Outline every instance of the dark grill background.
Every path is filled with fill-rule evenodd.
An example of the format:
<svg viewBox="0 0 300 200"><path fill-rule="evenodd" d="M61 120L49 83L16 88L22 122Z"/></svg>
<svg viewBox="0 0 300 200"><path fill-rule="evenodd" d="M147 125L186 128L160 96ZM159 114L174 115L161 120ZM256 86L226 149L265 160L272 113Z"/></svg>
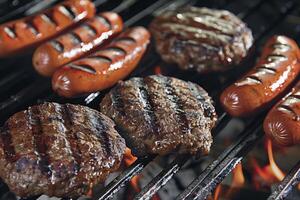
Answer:
<svg viewBox="0 0 300 200"><path fill-rule="evenodd" d="M180 0L176 1L160 0L148 1L142 0L96 0L97 11L115 10L122 16L126 26L133 26L138 25L147 26L154 15L169 7L176 7L188 5L204 6L229 10L246 22L251 29L255 38L255 43L250 55L240 66L226 73L226 77L221 75L207 77L188 72L184 72L162 62L151 46L137 69L130 76L145 76L154 73L154 67L160 65L163 74L195 82L207 89L215 101L220 120L214 131L215 137L231 119L220 108L218 104L218 95L226 85L231 83L253 65L262 45L269 36L276 34L283 34L293 38L299 43L300 37L300 9L297 0L249 0L245 1L235 0ZM107 91L100 92L85 97L74 99L64 99L59 97L51 91L50 80L38 76L32 68L30 55L0 60L0 117L1 125L12 114L29 106L46 101L66 102L77 103L97 108L102 97ZM205 198L216 186L253 147L262 137L261 123L264 113L254 119L249 119L245 122L248 128L239 137L225 152L221 152L218 158L195 179L195 181L177 198ZM57 0L43 1L36 0L16 1L0 0L0 22L21 17L53 4ZM154 179L142 191L136 198L146 198L162 187L164 180L171 178L186 162L188 158L184 156L178 156ZM118 190L121 183L125 184L131 176L141 171L153 158L140 159L126 170L100 194L95 196L105 195L101 199L108 197L114 191ZM286 188L288 192L294 180L298 178L299 163L283 183L288 183ZM14 195L8 192L8 188L3 183L0 187L0 199L15 199Z"/></svg>

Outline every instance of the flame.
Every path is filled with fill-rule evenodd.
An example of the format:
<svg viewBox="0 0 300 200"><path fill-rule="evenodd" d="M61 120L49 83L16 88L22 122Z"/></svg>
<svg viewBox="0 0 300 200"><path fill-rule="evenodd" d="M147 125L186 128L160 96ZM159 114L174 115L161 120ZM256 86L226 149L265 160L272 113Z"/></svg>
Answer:
<svg viewBox="0 0 300 200"><path fill-rule="evenodd" d="M157 75L162 74L162 71L160 66L155 66L154 69L154 73Z"/></svg>
<svg viewBox="0 0 300 200"><path fill-rule="evenodd" d="M283 180L285 176L284 172L279 168L275 161L273 153L273 148L271 140L267 139L265 145L266 146L269 163L269 164L263 167L259 166L258 162L253 158L252 157L251 161L254 171L254 187L257 189L261 189L262 186L265 186L270 187L272 184Z"/></svg>
<svg viewBox="0 0 300 200"><path fill-rule="evenodd" d="M244 186L245 182L245 178L243 173L242 164L240 163L238 163L236 167L233 169L232 174L232 178L231 187L227 190L223 192L223 189L221 184L219 184L215 190L213 197L213 200L218 200L220 196L225 197L225 199L231 199L231 197L235 195L236 190L233 189L238 188L240 188Z"/></svg>
<svg viewBox="0 0 300 200"><path fill-rule="evenodd" d="M214 194L213 200L218 200L221 193L222 187L220 183L216 188Z"/></svg>
<svg viewBox="0 0 300 200"><path fill-rule="evenodd" d="M93 183L90 183L89 188L86 194L86 196L90 197L91 199L93 195Z"/></svg>
<svg viewBox="0 0 300 200"><path fill-rule="evenodd" d="M127 148L126 148L123 160L125 164L127 167L134 163L137 159L137 157L133 156L131 152L131 149ZM132 177L131 182L130 180L130 185L132 186L135 191L136 192L140 192L140 189L138 184L139 178L139 176L135 175L137 176Z"/></svg>
<svg viewBox="0 0 300 200"><path fill-rule="evenodd" d="M130 149L126 147L124 157L123 156L123 161L127 167L134 163L137 159L137 157L133 156L131 152L131 149Z"/></svg>
<svg viewBox="0 0 300 200"><path fill-rule="evenodd" d="M267 149L268 155L270 166L270 168L272 169L274 176L278 179L276 180L282 181L284 179L285 175L277 165L274 159L272 145L271 140L268 139L267 142Z"/></svg>
<svg viewBox="0 0 300 200"><path fill-rule="evenodd" d="M242 164L240 163L238 163L236 167L233 170L233 177L231 186L234 187L242 187L245 183L245 178L243 173Z"/></svg>

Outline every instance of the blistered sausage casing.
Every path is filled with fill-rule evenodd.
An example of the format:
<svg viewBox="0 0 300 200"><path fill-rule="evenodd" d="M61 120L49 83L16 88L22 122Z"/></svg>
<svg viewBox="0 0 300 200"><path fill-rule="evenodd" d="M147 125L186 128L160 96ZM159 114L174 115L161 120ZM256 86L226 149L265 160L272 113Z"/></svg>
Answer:
<svg viewBox="0 0 300 200"><path fill-rule="evenodd" d="M28 49L35 47L40 44L40 43L57 35L63 31L75 25L79 22L89 18L92 18L95 14L95 6L91 1L87 0L67 0L47 10L36 15L20 19L5 23L0 26L0 57L4 57L14 55L23 52Z"/></svg>
<svg viewBox="0 0 300 200"><path fill-rule="evenodd" d="M105 89L111 87L120 80L126 77L136 67L143 55L150 41L150 34L144 27L135 27L125 31L121 34L105 47L101 49L89 56L78 60L62 67L55 72L52 78L52 88L60 95L66 97L72 97Z"/></svg>
<svg viewBox="0 0 300 200"><path fill-rule="evenodd" d="M300 70L299 59L299 50L297 44L291 39L284 36L274 36L268 40L263 49L262 54L258 62L254 68L242 78L226 89L225 89L221 95L220 100L226 112L233 116L242 117L246 117L259 112L270 105L274 100L282 95L285 90L297 76Z"/></svg>
<svg viewBox="0 0 300 200"><path fill-rule="evenodd" d="M54 71L60 67L81 57L91 52L110 39L121 31L123 27L123 23L121 17L117 13L109 12L104 12L99 14L94 18L89 20L81 25L77 28L50 41L45 43L38 47L34 53L33 58L33 65L39 74L46 76L50 76L53 75Z"/></svg>
<svg viewBox="0 0 300 200"><path fill-rule="evenodd" d="M271 109L264 121L264 130L268 137L272 139L273 142L281 146L290 146L296 144L300 144L300 80L289 94L285 97Z"/></svg>

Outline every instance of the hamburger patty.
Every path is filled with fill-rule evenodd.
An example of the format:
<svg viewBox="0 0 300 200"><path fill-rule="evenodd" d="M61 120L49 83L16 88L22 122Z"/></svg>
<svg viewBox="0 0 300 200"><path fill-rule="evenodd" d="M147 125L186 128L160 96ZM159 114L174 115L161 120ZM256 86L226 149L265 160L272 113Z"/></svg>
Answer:
<svg viewBox="0 0 300 200"><path fill-rule="evenodd" d="M176 63L182 69L196 71L200 73L223 71L228 69L233 65L238 65L247 54L249 49L253 43L253 37L250 29L237 17L229 11L204 8L190 7L186 7L175 10L169 10L156 17L150 25L150 30L156 42L156 49L165 61L171 63Z"/></svg>
<svg viewBox="0 0 300 200"><path fill-rule="evenodd" d="M62 196L75 197L84 194L90 185L103 182L109 173L118 169L125 149L125 142L120 136L114 128L115 125L113 121L99 112L84 106L67 104L63 105L56 103L46 103L30 107L26 110L16 113L6 121L0 132L0 176L18 196L25 197L43 194L50 196L64 197Z"/></svg>
<svg viewBox="0 0 300 200"><path fill-rule="evenodd" d="M148 154L157 154L164 155L174 151L181 153L200 154L208 154L212 141L211 130L214 125L217 118L212 102L206 91L196 84L169 77L158 75L154 75L143 78L133 78L125 82L121 81L105 96L100 105L101 111L114 120L120 130L120 134L125 138L135 155L140 156L144 156Z"/></svg>

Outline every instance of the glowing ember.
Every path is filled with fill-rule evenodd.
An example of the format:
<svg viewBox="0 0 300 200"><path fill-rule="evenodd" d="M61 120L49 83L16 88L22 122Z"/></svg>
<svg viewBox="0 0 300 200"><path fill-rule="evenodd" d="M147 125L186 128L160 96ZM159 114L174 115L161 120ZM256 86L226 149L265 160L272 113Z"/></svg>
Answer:
<svg viewBox="0 0 300 200"><path fill-rule="evenodd" d="M154 73L157 75L162 74L162 71L160 66L155 66L154 69Z"/></svg>
<svg viewBox="0 0 300 200"><path fill-rule="evenodd" d="M91 198L92 198L93 192L93 183L90 183L88 193L87 191L86 196L90 197Z"/></svg>
<svg viewBox="0 0 300 200"><path fill-rule="evenodd" d="M137 159L137 157L133 156L131 152L131 149L127 148L126 147L125 154L123 160L125 164L127 167L134 163ZM137 193L138 191L139 193L140 189L138 185L139 176L135 176L131 179L130 183L133 188Z"/></svg>
<svg viewBox="0 0 300 200"><path fill-rule="evenodd" d="M127 148L126 148L123 160L125 164L127 167L134 163L137 159L137 157L133 156L131 152L131 149ZM138 184L139 178L139 176L135 176L131 179L130 184L134 190L134 191L138 193L139 191L140 193L140 189Z"/></svg>
<svg viewBox="0 0 300 200"><path fill-rule="evenodd" d="M131 152L131 149L127 148L126 147L125 153L123 159L123 161L127 167L134 163L137 159L137 157L133 156Z"/></svg>

